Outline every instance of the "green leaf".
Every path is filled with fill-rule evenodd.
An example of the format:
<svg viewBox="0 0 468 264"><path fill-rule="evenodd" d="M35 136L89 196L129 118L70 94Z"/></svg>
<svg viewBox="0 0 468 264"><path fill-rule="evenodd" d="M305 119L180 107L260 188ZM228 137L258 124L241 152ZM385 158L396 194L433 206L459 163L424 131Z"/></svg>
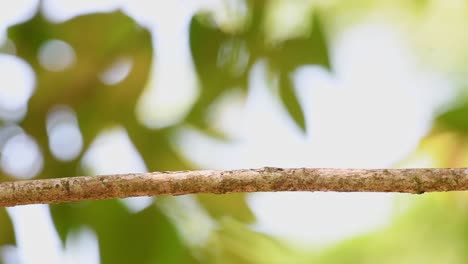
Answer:
<svg viewBox="0 0 468 264"><path fill-rule="evenodd" d="M307 65L320 65L330 70L330 63L328 54L327 43L319 17L315 14L311 27L311 32L303 37L298 37L284 41L273 48L268 58L270 73L279 75L279 93L281 100L291 117L302 132L306 132L306 126L304 114L293 85L290 74L294 72L299 67Z"/></svg>
<svg viewBox="0 0 468 264"><path fill-rule="evenodd" d="M9 245L15 244L15 237L12 222L10 218L7 213L5 208L0 208L0 246L5 246L3 245L11 244Z"/></svg>
<svg viewBox="0 0 468 264"><path fill-rule="evenodd" d="M102 264L109 263L115 264L124 263L191 263L195 262L189 251L181 241L173 225L166 216L162 214L156 206L151 206L137 213L132 213L118 200L82 202L55 205L51 206L53 219L62 240L65 241L67 236L71 231L75 231L82 227L89 227L95 232L98 238Z"/></svg>
<svg viewBox="0 0 468 264"><path fill-rule="evenodd" d="M468 98L460 99L460 102L454 104L452 108L449 109L443 113L438 116L436 123L444 127L458 132L463 134L468 135Z"/></svg>
<svg viewBox="0 0 468 264"><path fill-rule="evenodd" d="M221 219L226 217L230 217L244 223L251 223L255 221L255 217L249 207L246 201L246 195L242 193L236 194L225 194L221 195L207 194L198 194L196 197L198 200L213 218L217 219Z"/></svg>
<svg viewBox="0 0 468 264"><path fill-rule="evenodd" d="M281 74L279 78L279 93L281 101L287 110L289 114L293 119L302 132L306 132L306 123L304 114L293 85L291 78L287 75Z"/></svg>
<svg viewBox="0 0 468 264"><path fill-rule="evenodd" d="M192 19L190 27L190 45L195 67L200 80L202 91L200 98L188 117L188 122L202 130L207 130L204 117L207 109L216 98L225 90L237 86L246 87L249 70L257 58L266 58L274 72L283 75L288 75L299 67L306 65L321 65L329 70L330 66L327 45L328 45L319 16L315 15L310 19L309 32L299 37L292 38L272 46L266 43L264 33L261 26L265 21L263 19L266 7L264 2L248 1L249 12L250 16L244 30L239 30L235 32L225 32L218 26L205 14L199 14ZM305 131L305 122L303 114L289 79L281 78L280 93L289 113L301 130Z"/></svg>
<svg viewBox="0 0 468 264"><path fill-rule="evenodd" d="M96 135L109 126L119 125L130 118L136 119L134 110L148 78L153 53L150 33L121 11L83 15L61 23L52 23L45 19L39 9L35 16L27 21L9 28L8 35L17 47L17 55L31 64L37 76L37 86L36 91L29 101L28 112L24 120L20 124L23 129L37 141L44 156L44 168L40 178L73 176L79 174L79 158L70 162L62 162L55 160L49 149L45 125L47 114L52 108L58 105L66 105L75 110L84 141L83 151L87 148L94 139ZM54 39L65 41L73 48L76 58L75 64L59 72L50 71L42 67L38 61L38 53L44 43ZM129 58L132 62L132 66L127 76L120 82L113 85L104 84L100 79L100 75L121 58ZM87 32L82 34L77 32Z"/></svg>
<svg viewBox="0 0 468 264"><path fill-rule="evenodd" d="M225 33L216 26L207 22L209 18L206 14L200 14L193 17L190 26L190 47L194 63L195 69L199 78L201 87L201 94L198 101L197 101L187 119L191 124L202 128L208 124L204 124L207 109L213 102L222 93L228 89L240 87L245 89L247 82L247 74L251 61L251 55L247 44L242 36L231 33Z"/></svg>
<svg viewBox="0 0 468 264"><path fill-rule="evenodd" d="M189 161L183 159L174 149L171 144L171 136L176 128L172 127L159 130L152 130L142 126L134 117L129 117L128 119L123 121L122 123L127 130L129 137L141 155L149 171L163 171L186 170L194 169Z"/></svg>
<svg viewBox="0 0 468 264"><path fill-rule="evenodd" d="M220 226L207 244L206 248L208 259L206 263L265 263L309 263L301 259L302 256L281 242L269 236L255 231L249 228L244 224L237 221L231 218L223 218L220 222Z"/></svg>
<svg viewBox="0 0 468 264"><path fill-rule="evenodd" d="M280 69L284 72L291 72L300 66L309 65L319 65L325 67L326 69L330 69L330 64L328 52L328 42L324 33L322 24L318 15L314 15L310 26L310 32L302 37L298 37L286 40L274 48L271 55L270 61L275 67Z"/></svg>

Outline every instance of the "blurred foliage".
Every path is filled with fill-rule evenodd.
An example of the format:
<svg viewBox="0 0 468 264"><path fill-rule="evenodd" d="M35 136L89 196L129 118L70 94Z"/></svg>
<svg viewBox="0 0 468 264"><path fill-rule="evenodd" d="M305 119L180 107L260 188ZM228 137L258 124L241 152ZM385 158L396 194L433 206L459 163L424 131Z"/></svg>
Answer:
<svg viewBox="0 0 468 264"><path fill-rule="evenodd" d="M221 93L228 89L240 87L246 90L249 72L254 62L259 59L267 59L273 76L280 79L280 89L278 94L293 118L300 127L305 129L304 118L290 76L296 68L306 64L320 64L329 67L327 45L318 17L314 18L304 34L281 42L269 43L262 26L268 4L251 0L243 29L238 31L226 30L204 14L195 15L190 24L190 46L202 90L201 96L184 122L175 126L161 129L149 129L138 122L135 116L135 107L148 80L154 52L150 32L121 11L82 15L60 23L49 22L39 9L35 16L23 23L8 28L8 37L16 47L15 55L29 62L37 77L36 91L29 100L27 115L17 123L25 132L36 140L44 157L44 166L37 178L62 177L87 174L80 165L83 152L74 160L67 162L56 159L50 151L45 121L49 112L56 106L66 105L75 111L84 141L83 150L87 150L97 135L111 127L122 126L141 155L148 169L152 171L195 169L191 164L178 156L171 146L170 137L179 126L188 123L209 131L210 127L206 122L207 109ZM133 261L140 263L189 263L195 261L188 247L178 236L178 232L172 222L166 218L160 208L153 205L138 213L131 213L118 201L100 201L57 205L51 206L52 215L60 236L64 241L69 233L84 226L92 228L98 235L102 263L127 263ZM224 249L213 259L224 258L229 255L240 257L249 246L239 244L239 232L250 233L241 223L253 223L255 219L246 203L244 194L231 194L222 196L198 195L197 199L209 215L224 226L213 238L228 243L235 243L242 247L238 252L229 252ZM76 63L61 71L50 71L41 66L38 56L41 47L49 40L62 40L74 48ZM99 76L122 57L132 58L131 70L124 80L114 85L103 84ZM13 242L12 229L4 210L1 210L2 228L1 244ZM1 174L2 180L15 180L12 176ZM2 51L11 52L7 47L2 47ZM252 253L257 251L251 246ZM213 245L207 245L207 250Z"/></svg>
<svg viewBox="0 0 468 264"><path fill-rule="evenodd" d="M225 210L228 208L234 212L228 213L232 218L245 223L251 223L255 221L255 217L248 207L245 201L245 195L238 193L232 193L234 194L222 195L222 196L210 194L201 194L197 195L197 198L200 203L207 211L213 218L218 219L224 218L227 214Z"/></svg>
<svg viewBox="0 0 468 264"><path fill-rule="evenodd" d="M12 233L13 228L11 220L4 209L3 209L1 210L0 211L0 245L10 244L14 244L15 240L13 232Z"/></svg>
<svg viewBox="0 0 468 264"><path fill-rule="evenodd" d="M116 200L109 200L107 201L77 202L79 203L58 205L54 206L53 215L56 227L63 241L65 241L67 234L84 226L90 228L95 231L99 241L99 245L102 263L152 263L155 261L163 263L196 263L188 250L179 237L174 227L165 215L155 206L151 206L137 213L130 212L123 204Z"/></svg>
<svg viewBox="0 0 468 264"><path fill-rule="evenodd" d="M220 228L212 236L207 243L206 255L207 255L206 263L295 263L301 263L302 256L299 251L296 251L282 243L272 238L260 233L254 232L243 224L232 219L227 218L220 220Z"/></svg>
<svg viewBox="0 0 468 264"><path fill-rule="evenodd" d="M435 263L464 263L468 261L465 249L468 245L467 234L467 206L465 193L451 193L449 194L433 194L418 197L414 206L406 210L394 220L392 225L387 228L343 242L312 257L314 263Z"/></svg>
<svg viewBox="0 0 468 264"><path fill-rule="evenodd" d="M452 131L456 131L461 134L468 136L468 98L465 96L458 99L456 103L454 103L452 107L447 110L440 115L437 120L437 123L442 127Z"/></svg>
<svg viewBox="0 0 468 264"><path fill-rule="evenodd" d="M299 67L313 64L331 70L328 48L328 33L340 25L345 25L373 9L386 10L405 18L409 16L422 25L435 12L434 1L396 1L363 1L354 2L340 1L320 2L315 6L305 3L301 29L286 36L276 36L267 29L275 1L254 1L246 1L246 11L235 10L230 13L235 23L224 23L210 13L204 12L195 15L190 22L190 47L201 90L201 94L187 117L178 124L160 129L150 129L139 123L135 115L135 107L148 81L154 51L150 32L121 11L82 15L60 23L49 22L39 10L29 21L8 28L8 37L15 45L16 55L30 64L37 77L36 91L29 101L27 115L17 124L36 140L44 157L44 166L37 178L63 177L87 174L80 165L83 155L98 134L111 127L123 126L150 171L196 169L194 165L180 157L171 145L171 137L179 128L188 124L212 135L219 133L210 126L207 116L210 107L219 96L228 90L242 88L247 94L249 74L254 64L262 60L266 62L271 90L281 101L291 117L303 132L307 129L300 101L297 96L292 76ZM466 263L468 256L464 250L467 246L466 194L455 193L447 195L426 195L419 197L414 206L397 216L393 224L385 229L354 238L324 250L310 253L295 249L276 239L252 230L248 225L255 222L255 218L246 201L244 194L232 194L220 196L203 194L194 196L215 226L204 244L195 246L187 242L180 227L163 207L156 203L135 214L117 200L70 203L51 206L54 222L63 242L70 233L84 227L92 228L98 237L102 263L312 263L415 263ZM437 166L468 166L468 100L461 99L441 112L435 123L435 128L403 164L425 164L427 158ZM45 121L50 110L59 105L67 105L75 111L84 141L83 151L76 159L66 162L57 160L50 151ZM54 39L63 40L74 48L77 60L71 67L57 72L46 70L40 65L37 54L44 43ZM130 72L124 80L113 85L105 85L98 76L122 57L130 57L133 62ZM0 246L14 243L12 225L5 210L0 209ZM445 41L447 47L461 43L434 36L434 42L422 31L413 37L429 46ZM0 181L15 180L12 176L0 171ZM452 50L462 54L468 45L461 45ZM450 58L451 49L444 49L437 52ZM0 48L0 52L12 52L6 44ZM460 66L460 58L451 57L454 65ZM9 123L0 119L0 129ZM159 204L167 201L158 199Z"/></svg>
<svg viewBox="0 0 468 264"><path fill-rule="evenodd" d="M223 30L209 14L200 14L192 19L190 27L190 45L196 70L201 82L202 92L200 98L187 118L189 122L205 130L207 126L205 116L207 108L220 94L228 89L239 88L247 89L248 76L254 63L261 59L267 60L270 77L279 79L279 96L291 116L299 127L304 131L306 127L303 113L298 101L290 75L301 66L314 64L330 68L328 55L327 44L318 15L314 14L312 20L307 17L311 22L302 34L279 42L272 41L262 24L268 11L263 1L250 1L249 12L245 14L235 14L244 18L243 26L239 29Z"/></svg>

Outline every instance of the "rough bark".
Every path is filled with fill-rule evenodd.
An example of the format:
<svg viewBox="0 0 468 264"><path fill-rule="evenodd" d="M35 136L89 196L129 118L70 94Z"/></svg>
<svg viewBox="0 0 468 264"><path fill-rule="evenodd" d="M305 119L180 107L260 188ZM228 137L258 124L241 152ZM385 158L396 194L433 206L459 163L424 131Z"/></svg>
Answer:
<svg viewBox="0 0 468 264"><path fill-rule="evenodd" d="M462 191L468 190L468 168L426 169L334 169L312 168L297 168L287 169L265 167L267 168L224 171L207 170L195 171L155 172L151 173L90 176L9 182L0 183L0 206L5 207L29 204L46 204L75 201L121 198L143 196L172 195L178 195L198 193L209 193L220 194L236 192L313 191L358 192L396 192L420 194L426 192Z"/></svg>

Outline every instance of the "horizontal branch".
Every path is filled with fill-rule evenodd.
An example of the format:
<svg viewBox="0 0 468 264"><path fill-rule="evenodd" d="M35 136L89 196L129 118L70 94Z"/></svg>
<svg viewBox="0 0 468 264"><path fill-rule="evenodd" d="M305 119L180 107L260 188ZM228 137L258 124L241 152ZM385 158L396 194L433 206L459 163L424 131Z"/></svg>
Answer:
<svg viewBox="0 0 468 264"><path fill-rule="evenodd" d="M29 204L46 204L75 201L122 198L142 196L177 195L200 193L209 193L220 194L238 192L312 191L361 192L391 192L414 193L453 191L463 191L468 190L468 168L426 169L336 169L304 168L286 169L265 167L267 168L224 171L208 170L192 171L156 172L150 173L89 176L9 182L0 183L0 206L5 207Z"/></svg>

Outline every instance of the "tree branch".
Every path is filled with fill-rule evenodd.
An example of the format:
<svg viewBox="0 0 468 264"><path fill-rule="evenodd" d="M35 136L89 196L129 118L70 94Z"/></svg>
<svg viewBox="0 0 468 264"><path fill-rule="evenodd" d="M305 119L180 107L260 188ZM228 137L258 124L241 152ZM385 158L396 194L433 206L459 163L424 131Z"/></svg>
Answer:
<svg viewBox="0 0 468 264"><path fill-rule="evenodd" d="M335 169L303 168L287 169L266 167L259 169L253 169L222 171L209 170L195 171L156 172L150 173L91 176L9 182L0 183L0 206L5 207L29 204L44 204L86 200L94 200L146 196L169 195L178 195L198 193L212 193L219 194L237 192L311 191L362 192L396 192L420 194L426 192L459 191L468 190L468 168L426 169Z"/></svg>

